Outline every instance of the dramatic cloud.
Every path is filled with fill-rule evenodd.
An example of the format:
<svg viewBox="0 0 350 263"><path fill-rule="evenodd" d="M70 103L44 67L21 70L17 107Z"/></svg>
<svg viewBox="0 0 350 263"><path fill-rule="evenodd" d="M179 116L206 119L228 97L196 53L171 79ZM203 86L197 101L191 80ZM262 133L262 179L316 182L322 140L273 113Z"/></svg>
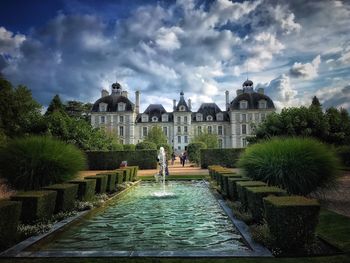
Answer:
<svg viewBox="0 0 350 263"><path fill-rule="evenodd" d="M339 107L344 108L348 110L350 109L350 85L346 85L348 86L338 87L326 88L319 91L316 94L325 108L334 107L341 108Z"/></svg>
<svg viewBox="0 0 350 263"><path fill-rule="evenodd" d="M306 63L304 64L297 62L296 61L290 70L290 75L293 77L299 78L300 77L306 79L312 79L318 76L318 69L321 62L321 58L319 54L318 56L313 59L311 63Z"/></svg>

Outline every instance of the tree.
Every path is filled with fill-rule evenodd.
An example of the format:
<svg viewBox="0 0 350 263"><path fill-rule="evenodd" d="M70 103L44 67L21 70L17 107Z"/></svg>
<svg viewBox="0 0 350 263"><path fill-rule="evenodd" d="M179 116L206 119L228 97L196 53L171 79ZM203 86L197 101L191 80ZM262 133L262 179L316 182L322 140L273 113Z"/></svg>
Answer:
<svg viewBox="0 0 350 263"><path fill-rule="evenodd" d="M65 112L71 117L78 119L83 119L89 122L90 112L92 108L92 104L90 103L85 103L77 101L67 101L67 102L65 105Z"/></svg>
<svg viewBox="0 0 350 263"><path fill-rule="evenodd" d="M35 122L41 119L40 109L41 111L41 105L35 101L32 97L31 91L27 87L20 85L15 88L9 81L0 76L0 128L6 136L11 138L21 136L32 132L31 129L35 126Z"/></svg>
<svg viewBox="0 0 350 263"><path fill-rule="evenodd" d="M189 160L192 162L196 163L198 166L200 163L200 150L206 148L206 145L202 142L193 142L189 144L188 144L187 148Z"/></svg>
<svg viewBox="0 0 350 263"><path fill-rule="evenodd" d="M51 114L58 111L58 112L65 113L65 107L60 98L58 94L56 94L51 101L45 114L46 115Z"/></svg>
<svg viewBox="0 0 350 263"><path fill-rule="evenodd" d="M167 139L165 135L160 126L153 126L149 131L144 141L152 142L156 144L157 146L163 144L167 144Z"/></svg>
<svg viewBox="0 0 350 263"><path fill-rule="evenodd" d="M312 102L310 106L310 107L314 106L317 107L321 107L321 104L316 96L314 96L312 100Z"/></svg>
<svg viewBox="0 0 350 263"><path fill-rule="evenodd" d="M218 148L218 139L219 139L217 135L215 134L213 134L205 132L195 136L192 140L192 143L202 142L203 143L206 145L206 148Z"/></svg>
<svg viewBox="0 0 350 263"><path fill-rule="evenodd" d="M157 149L157 145L155 143L147 141L142 141L144 142L140 142L136 144L136 150L155 150Z"/></svg>

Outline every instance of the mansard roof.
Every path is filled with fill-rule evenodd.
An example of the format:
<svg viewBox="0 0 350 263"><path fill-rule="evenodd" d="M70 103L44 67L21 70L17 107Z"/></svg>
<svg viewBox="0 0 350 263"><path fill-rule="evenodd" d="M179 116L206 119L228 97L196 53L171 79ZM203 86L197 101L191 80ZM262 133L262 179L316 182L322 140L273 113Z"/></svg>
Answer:
<svg viewBox="0 0 350 263"><path fill-rule="evenodd" d="M229 115L226 111L222 111L218 106L216 103L202 103L200 107L197 112L192 113L192 120L195 121L196 121L196 117L197 113L198 113L202 114L203 118L203 121L206 121L207 116L209 116L209 115L213 117L213 121L217 121L216 114L221 113L223 114L223 121L228 121L229 119Z"/></svg>
<svg viewBox="0 0 350 263"><path fill-rule="evenodd" d="M99 110L99 105L100 103L104 103L107 104L107 108L106 111L109 112L118 112L118 103L120 103L121 102L126 104L125 107L125 111L133 111L135 107L135 106L127 97L113 93L112 94L101 98L97 100L94 104L92 108L92 112L98 112Z"/></svg>
<svg viewBox="0 0 350 263"><path fill-rule="evenodd" d="M143 113L137 115L136 122L141 122L142 120L141 118L142 114L147 114L149 118L148 121L152 121L152 117L156 116L158 118L159 122L161 122L161 118L164 113L168 114L168 122L172 121L172 113L168 113L163 106L164 105L158 104L150 104Z"/></svg>
<svg viewBox="0 0 350 263"><path fill-rule="evenodd" d="M246 92L242 93L235 98L230 104L230 109L233 110L239 110L240 108L240 101L247 101L248 103L248 108L246 109L259 109L259 101L262 100L266 100L267 104L266 110L267 109L275 109L275 107L273 101L267 95L263 94L254 91L252 92Z"/></svg>

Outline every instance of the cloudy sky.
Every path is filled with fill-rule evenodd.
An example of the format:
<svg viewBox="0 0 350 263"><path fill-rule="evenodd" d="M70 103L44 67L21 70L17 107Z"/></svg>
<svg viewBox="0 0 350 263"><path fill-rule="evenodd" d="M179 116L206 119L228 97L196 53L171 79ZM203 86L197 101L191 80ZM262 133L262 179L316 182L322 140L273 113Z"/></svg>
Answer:
<svg viewBox="0 0 350 263"><path fill-rule="evenodd" d="M59 0L53 1L0 0L0 72L15 84L24 84L31 89L35 98L45 106L56 93L66 100L78 100L86 102L93 102L98 99L102 88L109 89L112 82L119 81L129 92L129 97L134 100L134 91L141 90L141 111L150 103L162 103L167 110L171 110L173 98L178 100L180 91L184 91L186 99L192 98L194 110L203 102L215 102L224 110L225 90L229 91L231 100L248 76L254 83L255 87L263 87L279 108L310 104L312 96L317 95L325 107L343 107L350 110L350 1L274 0L241 1L219 0L214 1L196 0L160 1L130 0Z"/></svg>

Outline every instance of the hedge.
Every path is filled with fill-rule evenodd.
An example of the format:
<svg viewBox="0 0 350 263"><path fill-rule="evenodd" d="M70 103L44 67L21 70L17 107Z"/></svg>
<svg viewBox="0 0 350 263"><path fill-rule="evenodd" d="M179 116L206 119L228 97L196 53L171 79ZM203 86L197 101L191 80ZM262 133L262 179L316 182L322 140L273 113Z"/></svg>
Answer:
<svg viewBox="0 0 350 263"><path fill-rule="evenodd" d="M116 191L117 178L117 174L114 172L110 172L106 173L100 173L96 175L103 175L107 176L107 182L106 191L108 192L112 192Z"/></svg>
<svg viewBox="0 0 350 263"><path fill-rule="evenodd" d="M131 181L136 181L137 179L138 170L138 166L128 166L129 168L133 168L133 174L131 178Z"/></svg>
<svg viewBox="0 0 350 263"><path fill-rule="evenodd" d="M346 145L347 146L340 146L335 149L336 153L340 159L343 166L343 168L345 168L350 169L350 146Z"/></svg>
<svg viewBox="0 0 350 263"><path fill-rule="evenodd" d="M77 196L78 200L83 201L88 201L93 199L95 195L96 181L97 180L87 180L83 179L81 180L74 180L67 182L69 183L78 185L78 189Z"/></svg>
<svg viewBox="0 0 350 263"><path fill-rule="evenodd" d="M55 207L57 192L55 191L29 191L25 192L19 192L15 195L11 197L11 200L18 201L22 201L21 220L24 223L30 223L36 220L41 219L45 219L50 218L53 214Z"/></svg>
<svg viewBox="0 0 350 263"><path fill-rule="evenodd" d="M74 204L77 196L78 190L78 185L71 184L67 183L63 184L57 184L53 185L43 188L45 190L50 190L55 191L57 192L55 209L55 213L57 213L61 211L70 211L74 209Z"/></svg>
<svg viewBox="0 0 350 263"><path fill-rule="evenodd" d="M267 186L265 187L247 187L246 190L247 199L248 207L252 214L253 218L256 222L261 222L263 218L264 212L263 198L268 196L271 195L279 196L283 196L287 195L286 191L281 189L277 187L271 187Z"/></svg>
<svg viewBox="0 0 350 263"><path fill-rule="evenodd" d="M234 173L233 171L231 174L222 174L221 177L221 191L224 196L228 196L228 191L229 193L228 186L228 179L231 178L242 178L242 175Z"/></svg>
<svg viewBox="0 0 350 263"><path fill-rule="evenodd" d="M237 162L240 155L243 151L245 149L235 148L231 148L227 149L202 149L200 150L201 156L200 160L201 162L201 168L207 169L209 165L219 165L227 167L232 167L230 168L236 167L236 162Z"/></svg>
<svg viewBox="0 0 350 263"><path fill-rule="evenodd" d="M84 177L84 179L92 180L95 180L96 182L95 193L100 194L105 193L107 189L107 186L108 176L104 174L100 175L90 176Z"/></svg>
<svg viewBox="0 0 350 263"><path fill-rule="evenodd" d="M138 150L136 151L90 151L86 152L88 162L88 166L90 170L111 170L119 168L122 161L127 161L129 166L139 166L140 169L157 169L157 150Z"/></svg>
<svg viewBox="0 0 350 263"><path fill-rule="evenodd" d="M266 214L265 218L276 247L279 247L283 252L288 253L304 252L306 246L314 241L315 231L317 225L320 208L318 201L314 199L310 199L300 196L292 196L280 197L270 196L263 199Z"/></svg>
<svg viewBox="0 0 350 263"><path fill-rule="evenodd" d="M226 169L219 169L221 170L217 170L215 174L217 175L215 176L216 178L217 185L221 187L222 185L222 175L228 174L233 175L234 173L233 171Z"/></svg>
<svg viewBox="0 0 350 263"><path fill-rule="evenodd" d="M117 169L116 171L115 169L115 172L117 176L117 185L122 184L123 182L124 175L124 171L122 170Z"/></svg>
<svg viewBox="0 0 350 263"><path fill-rule="evenodd" d="M21 209L22 205L21 202L12 201L4 200L0 200L0 234L1 238L0 239L0 251L14 244L17 240L17 229L21 213Z"/></svg>
<svg viewBox="0 0 350 263"><path fill-rule="evenodd" d="M251 179L244 177L238 178L232 177L234 178L228 178L228 198L232 200L232 201L236 201L238 198L238 196L236 184L237 182L246 181L250 181Z"/></svg>
<svg viewBox="0 0 350 263"><path fill-rule="evenodd" d="M256 187L265 186L267 185L263 182L259 181L242 181L236 183L237 189L238 198L241 203L243 208L246 209L248 208L246 191L245 187Z"/></svg>

